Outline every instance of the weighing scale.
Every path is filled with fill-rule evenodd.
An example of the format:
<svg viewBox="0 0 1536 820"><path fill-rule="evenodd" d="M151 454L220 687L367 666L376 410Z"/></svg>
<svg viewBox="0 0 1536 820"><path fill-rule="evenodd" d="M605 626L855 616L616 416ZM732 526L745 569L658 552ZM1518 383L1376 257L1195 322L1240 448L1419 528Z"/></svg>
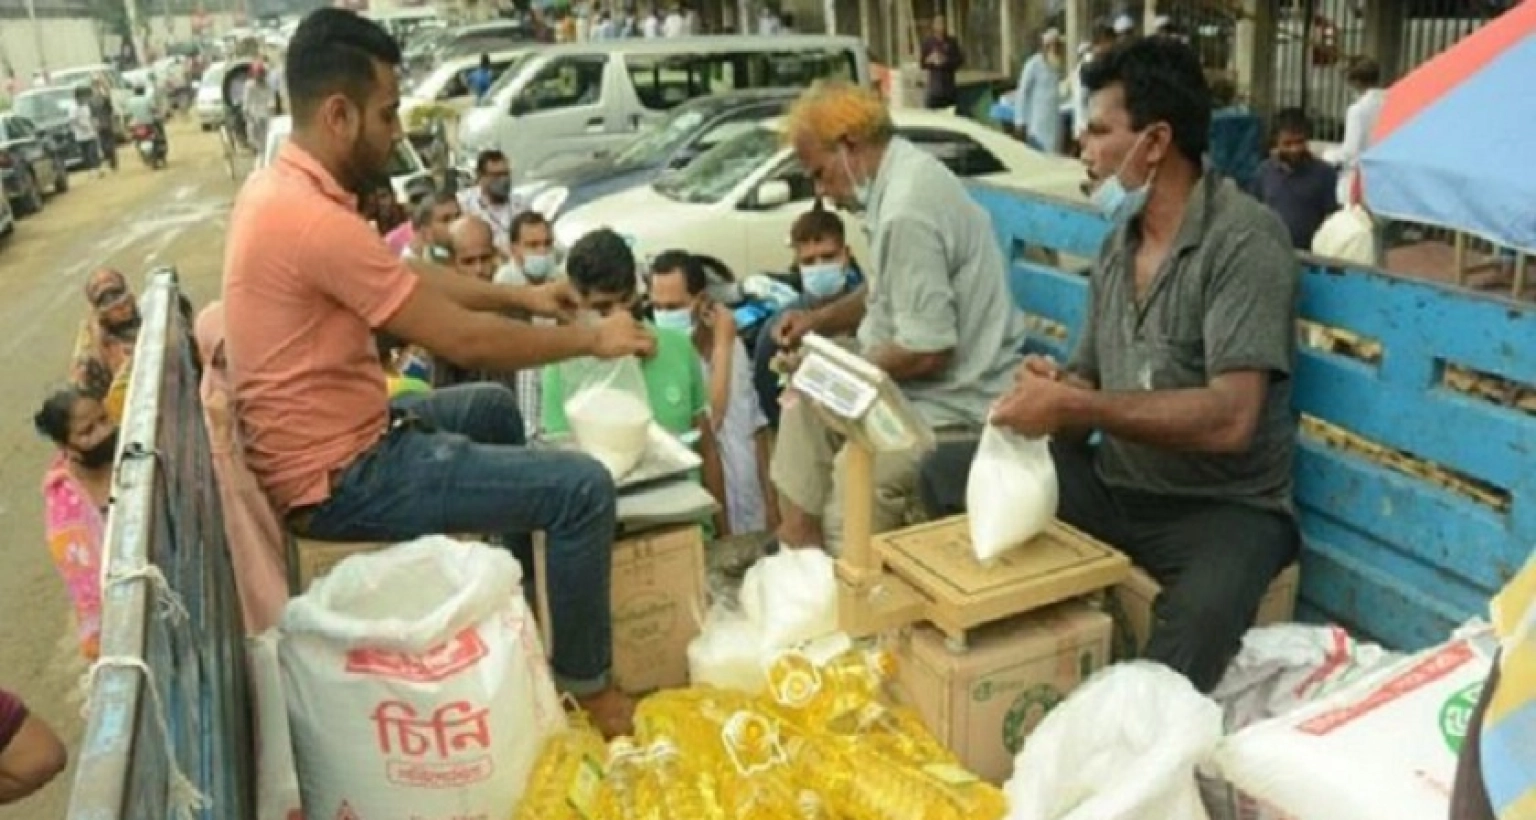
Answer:
<svg viewBox="0 0 1536 820"><path fill-rule="evenodd" d="M1123 581L1131 571L1126 556L1057 520L1045 532L983 566L974 556L964 515L873 536L873 459L877 453L933 449L935 436L887 374L859 356L818 334L809 334L802 340L802 360L791 379L791 386L816 409L825 422L846 437L844 489L843 552L836 565L841 629L856 637L872 635L926 620L944 632L951 650L964 650L969 629L1105 589Z"/></svg>

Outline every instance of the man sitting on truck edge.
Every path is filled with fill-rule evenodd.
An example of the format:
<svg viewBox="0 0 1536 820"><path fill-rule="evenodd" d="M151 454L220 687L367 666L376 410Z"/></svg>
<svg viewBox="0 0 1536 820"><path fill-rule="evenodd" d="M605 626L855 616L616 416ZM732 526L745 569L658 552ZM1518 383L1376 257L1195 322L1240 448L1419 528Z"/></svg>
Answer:
<svg viewBox="0 0 1536 820"><path fill-rule="evenodd" d="M1024 334L1022 318L1009 299L1003 258L988 215L947 167L896 133L889 111L875 91L846 83L828 82L811 87L795 104L788 116L787 136L818 193L846 209L864 213L870 236L869 288L863 289L865 311L858 325L855 350L897 383L917 414L938 436L974 437L983 424L990 403L1007 390ZM807 402L791 395L783 408L771 472L781 506L780 543L786 547L841 547L839 528L822 523L841 514L841 440ZM874 533L901 526L914 491L921 453L913 449L875 456Z"/></svg>
<svg viewBox="0 0 1536 820"><path fill-rule="evenodd" d="M531 567L528 533L541 529L547 535L554 671L559 686L577 698L607 735L630 731L632 702L611 685L610 561L615 522L615 488L606 469L584 455L526 449L514 396L502 386L478 384L410 396L391 407L371 332L379 328L464 367L511 371L580 356L611 357L650 353L655 341L627 314L619 312L596 324L543 328L503 318L504 313L556 314L569 302L564 286L500 287L425 264L412 272L355 213L357 191L384 170L402 130L398 116L400 48L380 26L349 11L322 7L305 18L293 37L286 68L295 130L273 164L246 181L232 211L225 265L227 355L250 466L291 531L326 541L396 541L433 533L501 533L527 568Z"/></svg>
<svg viewBox="0 0 1536 820"><path fill-rule="evenodd" d="M1190 47L1170 37L1131 40L1093 62L1085 74L1091 118L1081 147L1096 204L1115 225L1090 275L1088 306L1077 345L1065 370L1041 356L1027 359L1013 391L994 406L992 421L1026 436L1050 435L1060 488L1059 518L1124 552L1162 585L1145 654L1187 675L1202 692L1216 686L1272 579L1295 558L1299 539L1291 498L1291 474L1297 424L1290 408L1299 268L1285 227L1273 213L1220 175L1201 173L1210 116L1209 97L1198 59ZM943 445L925 461L919 486L930 514L951 514L963 508L967 471L976 446ZM1102 441L1090 446L1088 434L1097 431Z"/></svg>

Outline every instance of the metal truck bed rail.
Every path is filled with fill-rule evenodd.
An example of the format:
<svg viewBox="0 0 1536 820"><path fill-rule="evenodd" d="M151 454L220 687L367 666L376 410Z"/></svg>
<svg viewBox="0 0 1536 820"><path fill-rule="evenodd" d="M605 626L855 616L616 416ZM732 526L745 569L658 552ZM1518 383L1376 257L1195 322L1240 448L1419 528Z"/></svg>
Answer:
<svg viewBox="0 0 1536 820"><path fill-rule="evenodd" d="M154 270L140 301L143 322L133 361L104 548L102 652L88 697L89 714L67 817L71 820L159 820L176 817L171 775L178 769L206 799L189 815L204 820L247 820L253 816L251 733L247 701L243 631L199 397L199 360L173 269Z"/></svg>

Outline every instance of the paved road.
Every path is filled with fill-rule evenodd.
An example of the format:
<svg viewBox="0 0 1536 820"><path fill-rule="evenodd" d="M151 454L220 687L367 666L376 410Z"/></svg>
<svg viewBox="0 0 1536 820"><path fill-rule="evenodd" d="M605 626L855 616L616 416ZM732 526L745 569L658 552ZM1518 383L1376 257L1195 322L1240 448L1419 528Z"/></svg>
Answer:
<svg viewBox="0 0 1536 820"><path fill-rule="evenodd" d="M81 288L87 273L101 265L116 267L137 283L151 267L166 264L177 266L190 297L199 307L217 294L229 206L236 188L225 172L215 135L202 133L188 123L170 125L171 165L158 173L144 168L131 148L121 153L122 171L99 179L88 173L74 174L69 193L50 199L42 213L20 221L14 234L0 243L0 357L11 373L0 399L0 528L9 536L0 542L0 685L20 693L34 711L62 732L75 749L83 723L79 717L78 679L84 671L71 635L68 605L44 542L39 485L52 448L33 433L31 417L48 390L63 383L75 332L86 308ZM64 817L72 771L32 800L0 811L0 820L47 820Z"/></svg>

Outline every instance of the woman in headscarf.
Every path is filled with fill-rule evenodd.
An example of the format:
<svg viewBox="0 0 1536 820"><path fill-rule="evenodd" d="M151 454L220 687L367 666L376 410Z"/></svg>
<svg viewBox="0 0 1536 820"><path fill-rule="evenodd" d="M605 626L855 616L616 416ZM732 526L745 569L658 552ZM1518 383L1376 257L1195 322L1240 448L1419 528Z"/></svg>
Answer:
<svg viewBox="0 0 1536 820"><path fill-rule="evenodd" d="M116 270L102 267L90 275L86 283L85 293L91 312L83 322L77 338L73 360L71 381L82 393L103 402L110 419L115 423L121 420L133 355L141 320L136 300L124 276Z"/></svg>
<svg viewBox="0 0 1536 820"><path fill-rule="evenodd" d="M74 608L81 652L92 661L99 655L101 595L101 558L107 512L110 501L113 462L116 454L118 429L116 423L109 419L100 401L71 386L51 395L33 417L37 431L56 445L57 453L45 474L42 487L46 536L51 554Z"/></svg>
<svg viewBox="0 0 1536 820"><path fill-rule="evenodd" d="M275 512L245 462L237 425L233 413L232 391L228 383L223 303L214 301L197 316L194 332L203 367L200 395L210 446L210 453L218 485L227 543L235 576L247 635L257 635L278 624L288 597L285 536Z"/></svg>

